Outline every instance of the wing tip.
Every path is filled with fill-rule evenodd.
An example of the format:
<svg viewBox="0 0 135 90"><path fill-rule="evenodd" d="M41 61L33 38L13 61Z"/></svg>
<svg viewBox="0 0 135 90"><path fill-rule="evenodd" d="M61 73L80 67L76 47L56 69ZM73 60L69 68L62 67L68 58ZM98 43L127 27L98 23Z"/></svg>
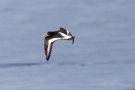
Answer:
<svg viewBox="0 0 135 90"><path fill-rule="evenodd" d="M46 60L49 61L49 57L46 57Z"/></svg>

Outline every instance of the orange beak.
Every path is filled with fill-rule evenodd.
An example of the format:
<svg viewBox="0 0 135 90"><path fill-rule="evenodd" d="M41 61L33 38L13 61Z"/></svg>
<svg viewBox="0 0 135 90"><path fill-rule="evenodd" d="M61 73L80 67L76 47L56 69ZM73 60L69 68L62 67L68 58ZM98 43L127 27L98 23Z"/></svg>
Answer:
<svg viewBox="0 0 135 90"><path fill-rule="evenodd" d="M47 34L43 34L42 36L49 36Z"/></svg>

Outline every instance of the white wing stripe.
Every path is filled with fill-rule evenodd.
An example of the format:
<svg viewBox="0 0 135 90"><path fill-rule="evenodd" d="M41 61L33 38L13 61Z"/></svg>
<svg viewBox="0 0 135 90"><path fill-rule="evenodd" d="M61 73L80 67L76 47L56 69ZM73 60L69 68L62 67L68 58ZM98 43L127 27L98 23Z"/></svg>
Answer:
<svg viewBox="0 0 135 90"><path fill-rule="evenodd" d="M67 35L63 33L59 32L63 37L66 37Z"/></svg>
<svg viewBox="0 0 135 90"><path fill-rule="evenodd" d="M70 39L72 36L67 35L63 33L59 32L63 37L63 39Z"/></svg>
<svg viewBox="0 0 135 90"><path fill-rule="evenodd" d="M51 48L51 45L50 47L51 43L53 43L55 41L61 39L59 38L52 38L54 39L50 39L48 42L47 54L48 56Z"/></svg>
<svg viewBox="0 0 135 90"><path fill-rule="evenodd" d="M67 35L69 35L69 31L67 29L66 32L67 30Z"/></svg>

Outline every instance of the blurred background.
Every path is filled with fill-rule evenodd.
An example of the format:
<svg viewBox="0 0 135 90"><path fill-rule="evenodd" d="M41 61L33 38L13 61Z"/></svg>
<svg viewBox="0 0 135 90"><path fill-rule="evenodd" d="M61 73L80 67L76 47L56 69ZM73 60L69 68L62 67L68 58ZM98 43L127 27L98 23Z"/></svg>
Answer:
<svg viewBox="0 0 135 90"><path fill-rule="evenodd" d="M126 90L135 89L135 0L76 0L78 1L68 0L65 1L61 0L1 0L0 3L0 90ZM59 30L60 26L70 31L72 35L76 37L73 46L70 41L65 41L61 40L54 43L52 53L49 61L47 62L45 57L43 43L44 45L44 37L41 35L51 30L52 31Z"/></svg>

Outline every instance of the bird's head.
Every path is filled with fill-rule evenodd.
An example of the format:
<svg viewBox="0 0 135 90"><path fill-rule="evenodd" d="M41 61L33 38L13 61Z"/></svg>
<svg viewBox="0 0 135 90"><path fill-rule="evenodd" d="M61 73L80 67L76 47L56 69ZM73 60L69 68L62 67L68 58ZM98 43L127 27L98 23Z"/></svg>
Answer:
<svg viewBox="0 0 135 90"><path fill-rule="evenodd" d="M50 31L48 32L47 33L42 35L42 36L46 36L44 37L48 36L52 36L53 34L54 33Z"/></svg>

